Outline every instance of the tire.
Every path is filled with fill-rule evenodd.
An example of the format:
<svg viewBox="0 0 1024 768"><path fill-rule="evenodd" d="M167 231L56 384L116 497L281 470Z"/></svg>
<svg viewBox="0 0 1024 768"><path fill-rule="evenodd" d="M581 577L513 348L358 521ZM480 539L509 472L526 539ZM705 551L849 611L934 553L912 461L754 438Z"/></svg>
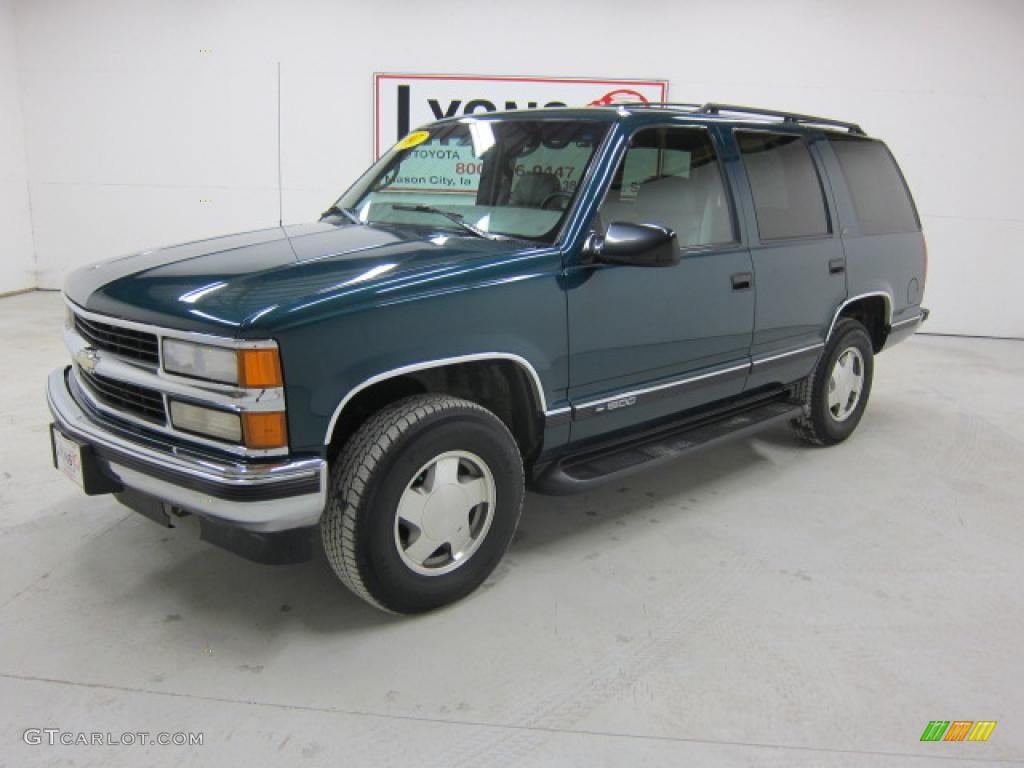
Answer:
<svg viewBox="0 0 1024 768"><path fill-rule="evenodd" d="M364 600L386 611L407 614L425 612L459 600L476 589L496 567L510 543L519 521L524 495L524 470L517 444L505 424L491 412L475 403L445 395L416 395L389 405L370 418L352 437L333 467L328 503L321 520L321 534L327 559L342 582Z"/></svg>
<svg viewBox="0 0 1024 768"><path fill-rule="evenodd" d="M861 323L848 317L837 322L822 357L813 373L795 388L794 396L804 402L807 415L792 422L793 429L800 437L812 444L822 446L837 444L847 439L859 424L869 399L873 376L873 346L867 331ZM837 363L841 359L845 363L837 368ZM853 388L860 387L854 396Z"/></svg>

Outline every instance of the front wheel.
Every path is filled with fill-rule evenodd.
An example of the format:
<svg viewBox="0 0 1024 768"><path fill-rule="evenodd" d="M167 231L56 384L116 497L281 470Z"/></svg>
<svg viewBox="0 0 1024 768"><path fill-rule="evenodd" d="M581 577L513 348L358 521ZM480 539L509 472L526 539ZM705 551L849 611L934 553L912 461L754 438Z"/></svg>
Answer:
<svg viewBox="0 0 1024 768"><path fill-rule="evenodd" d="M844 318L836 325L817 367L810 377L799 385L794 394L804 402L809 414L791 423L800 437L816 445L832 445L847 439L857 427L867 405L873 379L873 346L866 329L856 320Z"/></svg>
<svg viewBox="0 0 1024 768"><path fill-rule="evenodd" d="M320 525L325 551L335 573L352 591L375 606L398 613L419 613L453 602L475 590L493 570L508 547L517 526L524 497L524 471L517 444L507 428L493 413L474 403L446 395L421 395L398 401L372 416L350 440L333 469L331 493Z"/></svg>

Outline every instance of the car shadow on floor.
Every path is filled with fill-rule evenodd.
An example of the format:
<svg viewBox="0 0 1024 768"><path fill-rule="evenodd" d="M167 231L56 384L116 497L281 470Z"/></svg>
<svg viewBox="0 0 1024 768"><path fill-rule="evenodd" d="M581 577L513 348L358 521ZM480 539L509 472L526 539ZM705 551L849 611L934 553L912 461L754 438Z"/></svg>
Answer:
<svg viewBox="0 0 1024 768"><path fill-rule="evenodd" d="M175 521L175 529L166 529L126 509L124 519L85 547L90 550L83 566L86 576L93 578L95 590L104 590L117 572L130 574L128 590L120 594L120 600L137 601L139 614L153 613L155 604L168 624L189 619L208 626L251 625L267 637L299 628L330 634L385 625L401 619L366 604L342 585L334 575L317 541L312 561L291 565L269 565L253 563L199 539L198 521L188 518Z"/></svg>
<svg viewBox="0 0 1024 768"><path fill-rule="evenodd" d="M123 574L132 574L118 599L133 601L132 612L171 623L187 620L209 627L251 626L268 638L298 629L329 634L383 628L409 619L384 613L351 594L335 577L317 541L312 562L286 566L271 566L253 563L199 540L197 520L178 520L175 529L165 529L125 509L120 520L83 546L82 576L92 581L91 589L102 593ZM513 578L518 568L529 568L532 556L565 545L566 539L603 546L640 534L630 523L648 524L670 516L695 514L703 501L712 500L730 484L750 482L751 475L771 461L750 439L719 446L581 495L557 497L528 494L518 532L505 561L486 586ZM113 502L111 511L121 515L122 509Z"/></svg>
<svg viewBox="0 0 1024 768"><path fill-rule="evenodd" d="M656 468L638 472L589 492L567 496L548 496L534 493L528 494L519 528L510 551L519 554L558 546L561 539L594 536L604 541L609 525L617 529L616 541L629 535L630 523L661 522L663 517L693 514L702 502L715 497L730 484L747 482L755 471L770 460L757 447L755 440L744 439L708 448ZM778 445L794 444L794 440L784 428L765 431L765 436L777 432Z"/></svg>

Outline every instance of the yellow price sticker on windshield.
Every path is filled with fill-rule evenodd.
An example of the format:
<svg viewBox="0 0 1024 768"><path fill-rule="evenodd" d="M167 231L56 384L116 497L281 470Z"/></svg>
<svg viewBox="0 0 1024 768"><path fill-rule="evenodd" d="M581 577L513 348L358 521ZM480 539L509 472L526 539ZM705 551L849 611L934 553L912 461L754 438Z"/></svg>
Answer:
<svg viewBox="0 0 1024 768"><path fill-rule="evenodd" d="M416 131L409 134L401 140L395 146L395 150L402 151L416 146L424 142L430 138L430 133L427 131Z"/></svg>

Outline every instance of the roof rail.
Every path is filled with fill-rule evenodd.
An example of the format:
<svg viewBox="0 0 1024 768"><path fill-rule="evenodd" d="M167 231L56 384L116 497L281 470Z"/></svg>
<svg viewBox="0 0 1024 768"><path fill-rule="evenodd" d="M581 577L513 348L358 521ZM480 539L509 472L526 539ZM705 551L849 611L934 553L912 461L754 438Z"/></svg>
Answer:
<svg viewBox="0 0 1024 768"><path fill-rule="evenodd" d="M713 103L706 103L700 107L699 112L712 115L719 115L723 112L765 116L782 118L783 123L800 124L811 124L841 127L853 134L864 135L864 131L858 124L850 122L797 113L727 104Z"/></svg>
<svg viewBox="0 0 1024 768"><path fill-rule="evenodd" d="M700 103L674 102L638 101L629 101L627 102L615 102L606 106L620 107L641 106L683 108L689 108L695 111L699 111L704 105Z"/></svg>
<svg viewBox="0 0 1024 768"><path fill-rule="evenodd" d="M797 113L736 105L710 102L702 104L679 102L619 102L613 106L626 107L651 107L688 108L695 114L720 115L724 112L756 116L776 117L781 118L783 123L787 123L795 125L819 125L839 127L845 129L852 134L865 135L864 130L856 123Z"/></svg>

